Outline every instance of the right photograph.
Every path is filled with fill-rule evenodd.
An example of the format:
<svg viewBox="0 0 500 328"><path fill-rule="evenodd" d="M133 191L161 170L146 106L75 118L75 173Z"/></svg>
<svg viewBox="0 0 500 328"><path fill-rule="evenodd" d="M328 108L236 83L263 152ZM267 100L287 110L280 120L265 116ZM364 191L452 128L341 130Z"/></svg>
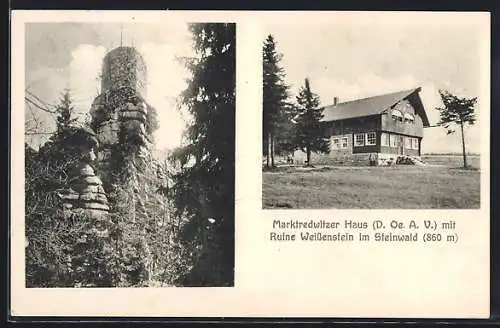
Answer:
<svg viewBox="0 0 500 328"><path fill-rule="evenodd" d="M479 29L470 24L428 24L424 22L329 24L274 24L265 26L266 36L262 41L263 77L262 152L262 207L268 209L480 209L481 139L480 112L489 116L489 100L485 99L481 108L481 88L489 88L488 77L480 74L484 58L480 52L482 40Z"/></svg>

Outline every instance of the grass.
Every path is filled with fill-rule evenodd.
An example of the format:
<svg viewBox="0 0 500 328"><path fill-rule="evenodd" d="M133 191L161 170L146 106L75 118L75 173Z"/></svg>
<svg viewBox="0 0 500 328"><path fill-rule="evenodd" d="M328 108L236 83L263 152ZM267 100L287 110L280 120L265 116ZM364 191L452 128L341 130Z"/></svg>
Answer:
<svg viewBox="0 0 500 328"><path fill-rule="evenodd" d="M463 166L463 158L461 154L455 155L425 155L421 156L422 160L427 163L441 165L449 167L459 167ZM468 165L474 168L479 168L480 157L476 155L467 155L467 159Z"/></svg>
<svg viewBox="0 0 500 328"><path fill-rule="evenodd" d="M458 156L447 156L441 155L422 159L430 164L440 164L444 166L427 166L423 167L406 165L391 167L320 167L309 169L293 167L287 168L279 168L273 171L263 172L263 208L290 208L317 209L321 208L382 209L386 208L405 209L431 209L435 208L452 209L459 209L480 208L480 184L479 157L469 159L472 166L467 169L460 168L462 158Z"/></svg>

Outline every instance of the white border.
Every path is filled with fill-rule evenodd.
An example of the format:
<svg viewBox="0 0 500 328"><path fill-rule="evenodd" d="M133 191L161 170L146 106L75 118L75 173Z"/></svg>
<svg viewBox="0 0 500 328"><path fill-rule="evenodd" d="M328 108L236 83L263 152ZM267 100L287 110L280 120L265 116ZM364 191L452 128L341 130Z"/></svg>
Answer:
<svg viewBox="0 0 500 328"><path fill-rule="evenodd" d="M402 24L423 22L427 25L469 24L483 26L483 43L480 50L484 59L482 69L484 76L480 99L485 108L489 108L490 90L490 48L489 13L361 12L286 12L148 11L126 12L104 11L13 11L12 16L12 77L11 238L11 315L66 316L196 316L205 317L233 316L348 317L412 317L485 318L489 316L489 118L489 111L481 111L479 123L483 128L481 156L481 210L432 210L412 211L390 210L318 210L262 211L261 192L261 47L265 34L262 23L278 20L284 24L359 24ZM236 201L236 260L234 288L60 289L25 289L24 284L24 171L23 137L24 51L24 22L60 22L64 21L97 22L167 22L172 21L209 22L237 22ZM336 245L312 246L271 244L267 239L272 219L312 218L323 219L361 218L370 220L378 217L391 218L454 218L460 225L461 243L454 248L438 248Z"/></svg>

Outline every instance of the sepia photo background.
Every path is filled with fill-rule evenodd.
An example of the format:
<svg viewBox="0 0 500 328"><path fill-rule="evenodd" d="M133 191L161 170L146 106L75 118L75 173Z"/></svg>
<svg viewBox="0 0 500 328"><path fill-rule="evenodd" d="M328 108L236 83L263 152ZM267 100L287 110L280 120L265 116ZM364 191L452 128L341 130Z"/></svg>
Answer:
<svg viewBox="0 0 500 328"><path fill-rule="evenodd" d="M77 111L76 116L79 120L84 120L99 90L103 57L110 51L119 46L133 46L140 52L147 64L147 77L148 101L156 108L163 108L158 112L159 128L155 133L155 150L171 150L180 145L182 132L188 117L183 117L181 112L176 109L179 94L185 89L188 73L179 58L193 56L190 36L187 26L184 22L125 22L88 22L59 22L29 23L25 25L26 44L25 55L26 65L25 70L26 84L25 88L36 95L43 95L43 100L50 104L57 103L63 90L67 87L71 92L74 106ZM28 138L27 142L34 147L47 140L47 135L33 135ZM45 113L46 117L40 119L47 123L46 130L54 130L54 123L49 114ZM29 110L26 111L27 120L31 119Z"/></svg>
<svg viewBox="0 0 500 328"><path fill-rule="evenodd" d="M12 107L11 274L11 315L68 316L171 316L229 317L233 316L272 317L382 317L443 318L489 318L489 221L489 176L490 20L488 13L318 12L127 12L75 12L14 12L12 22ZM25 22L81 21L90 22L149 22L163 20L237 22L237 42L236 184L235 279L233 288L54 289L28 289L24 287L23 150L24 39ZM395 29L406 24L419 25L473 26L481 31L477 46L481 61L479 96L480 102L478 148L481 153L481 208L476 210L262 210L261 192L262 48L262 43L268 32L263 23L275 21L290 25L303 24L346 27L361 21L366 25L384 24ZM371 221L377 219L405 221L416 220L456 221L460 241L456 244L336 243L301 243L271 242L268 237L275 219Z"/></svg>
<svg viewBox="0 0 500 328"><path fill-rule="evenodd" d="M264 25L263 29L274 36L278 44L278 51L284 53L282 63L291 87L291 94L296 95L306 76L310 78L313 91L319 95L322 106L332 105L334 97L338 97L339 102L354 100L422 86L421 97L432 127L439 121L439 113L434 108L442 105L438 89L448 89L463 97L475 97L480 95L481 87L481 72L477 68L480 64L481 27L471 22L447 23L438 18L431 21L427 20L420 22L412 20L398 23L390 20L375 23L366 20L337 23L333 20L327 23L310 24L274 22ZM443 127L424 129L422 148L425 153L440 153L461 152L460 134L446 134ZM481 128L479 124L466 128L465 140L469 153L479 153L481 142ZM475 112L481 112L482 106L478 105Z"/></svg>

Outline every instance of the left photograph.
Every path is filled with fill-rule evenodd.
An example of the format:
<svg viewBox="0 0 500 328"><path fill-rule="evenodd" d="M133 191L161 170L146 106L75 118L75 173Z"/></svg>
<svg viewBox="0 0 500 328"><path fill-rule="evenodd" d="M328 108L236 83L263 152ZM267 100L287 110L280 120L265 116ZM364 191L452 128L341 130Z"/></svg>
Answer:
<svg viewBox="0 0 500 328"><path fill-rule="evenodd" d="M234 287L234 192L236 48L236 23L187 23L166 21L159 23L77 23L25 23L24 151L25 155L25 287Z"/></svg>

